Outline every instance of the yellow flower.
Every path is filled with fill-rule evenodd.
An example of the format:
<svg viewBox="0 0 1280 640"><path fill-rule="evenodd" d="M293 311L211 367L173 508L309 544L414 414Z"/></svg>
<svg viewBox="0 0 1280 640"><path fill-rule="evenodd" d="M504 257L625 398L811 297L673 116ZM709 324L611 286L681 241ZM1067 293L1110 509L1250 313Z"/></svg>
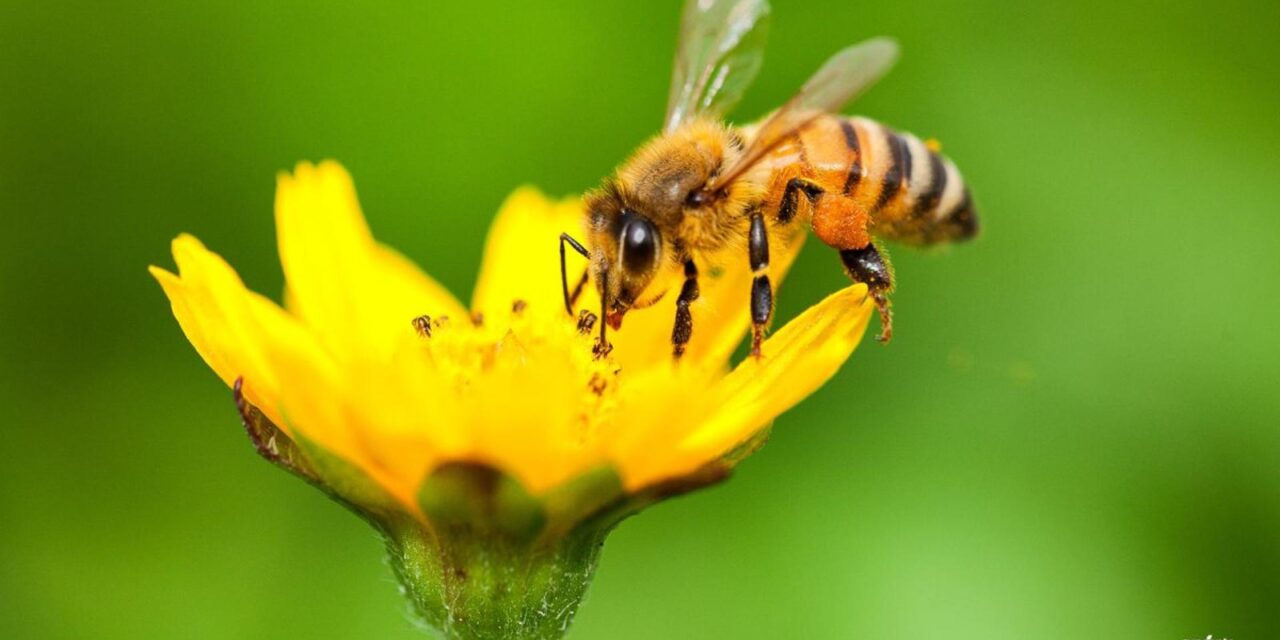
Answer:
<svg viewBox="0 0 1280 640"><path fill-rule="evenodd" d="M582 215L576 198L553 203L528 187L515 192L503 206L491 230L470 311L402 255L374 240L360 211L350 177L339 164L326 162L279 176L276 210L279 250L287 281L286 310L246 288L230 266L188 234L176 238L172 248L181 276L152 266L189 341L227 385L243 376L245 397L288 434L304 436L367 473L412 511L419 485L432 469L448 461L486 462L511 474L536 495L603 465L614 468L629 491L683 476L720 459L826 381L857 346L872 308L859 284L838 292L784 326L765 343L763 359L747 359L727 373L728 359L747 328L748 269L724 269L720 277L705 277L694 311L694 337L684 358L675 362L669 353L674 300L632 314L623 330L613 334L614 351L604 360L592 358L592 336L581 334L562 308L556 240L562 231L579 232ZM415 331L411 320L425 314L441 325L427 338ZM597 309L590 287L578 306ZM775 260L775 282L791 260Z"/></svg>
<svg viewBox="0 0 1280 640"><path fill-rule="evenodd" d="M670 355L674 297L628 316L625 328L610 335L614 350L604 358L593 357L593 341L562 308L557 240L562 230L578 235L583 215L577 198L555 202L526 187L508 198L491 229L473 301L466 307L399 253L375 241L361 213L351 179L338 163L325 162L279 176L275 210L280 257L287 283L284 308L247 289L231 267L192 236L180 235L172 244L180 275L152 266L189 341L228 386L242 382L249 415L268 420L257 427L276 439L258 444L278 459L293 442L301 444L284 462L367 514L399 510L411 522L429 522L434 498L424 496L424 485L441 470L461 464L495 469L548 511L539 524L573 512L568 527L620 496L593 497L591 505L581 505L582 478L607 476L623 497L668 493L718 479L763 433L773 419L828 380L859 343L873 306L860 284L839 291L785 325L764 343L762 359L748 358L730 371L729 358L746 333L749 272L744 251L703 272L702 295L693 308L694 334L686 354L678 362ZM772 280L779 282L799 245L775 253ZM578 308L598 310L596 294L589 286ZM412 324L420 316L431 317L429 336ZM571 263L571 279L586 265Z"/></svg>

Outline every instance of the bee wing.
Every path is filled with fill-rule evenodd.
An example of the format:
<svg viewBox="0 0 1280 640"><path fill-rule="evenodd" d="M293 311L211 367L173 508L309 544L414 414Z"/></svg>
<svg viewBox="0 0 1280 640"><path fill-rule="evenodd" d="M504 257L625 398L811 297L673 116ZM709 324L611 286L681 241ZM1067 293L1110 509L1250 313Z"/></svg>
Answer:
<svg viewBox="0 0 1280 640"><path fill-rule="evenodd" d="M721 116L737 103L761 66L769 13L767 0L687 0L683 13L680 40L674 65L664 130L670 132L687 120L698 115Z"/></svg>
<svg viewBox="0 0 1280 640"><path fill-rule="evenodd" d="M716 181L714 187L721 187L732 182L779 144L821 115L838 111L868 89L888 71L897 60L899 50L895 41L881 36L846 48L833 55L803 86L798 94L776 111L759 127L748 147L738 161L726 169Z"/></svg>

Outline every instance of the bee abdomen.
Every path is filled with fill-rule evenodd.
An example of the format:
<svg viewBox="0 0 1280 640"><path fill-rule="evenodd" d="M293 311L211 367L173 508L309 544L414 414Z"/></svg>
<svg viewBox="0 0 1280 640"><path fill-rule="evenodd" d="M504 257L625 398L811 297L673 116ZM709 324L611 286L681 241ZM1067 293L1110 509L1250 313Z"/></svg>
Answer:
<svg viewBox="0 0 1280 640"><path fill-rule="evenodd" d="M867 209L873 220L875 233L904 242L926 244L966 239L976 235L978 229L977 218L967 186L954 164L910 133L899 132L872 120L858 117L848 121L856 133L860 151L857 156L857 172L860 177L847 193Z"/></svg>

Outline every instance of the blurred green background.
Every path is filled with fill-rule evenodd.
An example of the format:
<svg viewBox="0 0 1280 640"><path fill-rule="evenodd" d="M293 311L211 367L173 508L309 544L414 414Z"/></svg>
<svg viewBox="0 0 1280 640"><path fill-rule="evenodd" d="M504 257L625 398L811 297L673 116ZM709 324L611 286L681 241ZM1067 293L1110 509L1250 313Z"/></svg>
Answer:
<svg viewBox="0 0 1280 640"><path fill-rule="evenodd" d="M1280 638L1280 189L1279 4L1271 0L1214 2L837 2L779 0L762 77L737 113L746 120L781 103L831 51L877 33L897 36L905 50L901 64L856 110L942 142L971 182L987 229L979 243L941 252L897 251L897 336L889 348L866 344L833 382L778 422L770 445L725 485L659 506L626 523L612 536L573 638L1133 638ZM470 292L488 219L509 190L528 182L560 195L589 188L661 123L680 2L465 3L461 2L0 2L0 638L415 638L373 532L315 491L255 457L238 424L228 394L183 338L146 264L170 265L168 240L188 230L229 259L257 291L281 291L271 212L275 173L302 159L340 158L354 174L374 233L417 259L455 292ZM782 291L780 315L787 318L845 282L834 255L813 243Z"/></svg>

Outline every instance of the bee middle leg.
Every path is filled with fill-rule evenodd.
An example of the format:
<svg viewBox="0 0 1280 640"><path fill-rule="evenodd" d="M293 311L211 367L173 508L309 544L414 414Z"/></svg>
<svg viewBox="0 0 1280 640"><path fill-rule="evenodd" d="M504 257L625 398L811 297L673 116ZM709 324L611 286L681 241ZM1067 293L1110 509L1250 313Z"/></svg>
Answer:
<svg viewBox="0 0 1280 640"><path fill-rule="evenodd" d="M691 337L693 328L690 306L700 295L697 267L691 258L684 261L684 270L685 280L676 303L676 315L672 333L673 355L677 359L682 356Z"/></svg>
<svg viewBox="0 0 1280 640"><path fill-rule="evenodd" d="M764 334L773 312L773 294L768 275L769 257L768 236L763 217L758 209L751 213L748 241L749 264L754 275L750 300L751 319L753 324L751 355L757 358L761 356L761 344L764 338Z"/></svg>

